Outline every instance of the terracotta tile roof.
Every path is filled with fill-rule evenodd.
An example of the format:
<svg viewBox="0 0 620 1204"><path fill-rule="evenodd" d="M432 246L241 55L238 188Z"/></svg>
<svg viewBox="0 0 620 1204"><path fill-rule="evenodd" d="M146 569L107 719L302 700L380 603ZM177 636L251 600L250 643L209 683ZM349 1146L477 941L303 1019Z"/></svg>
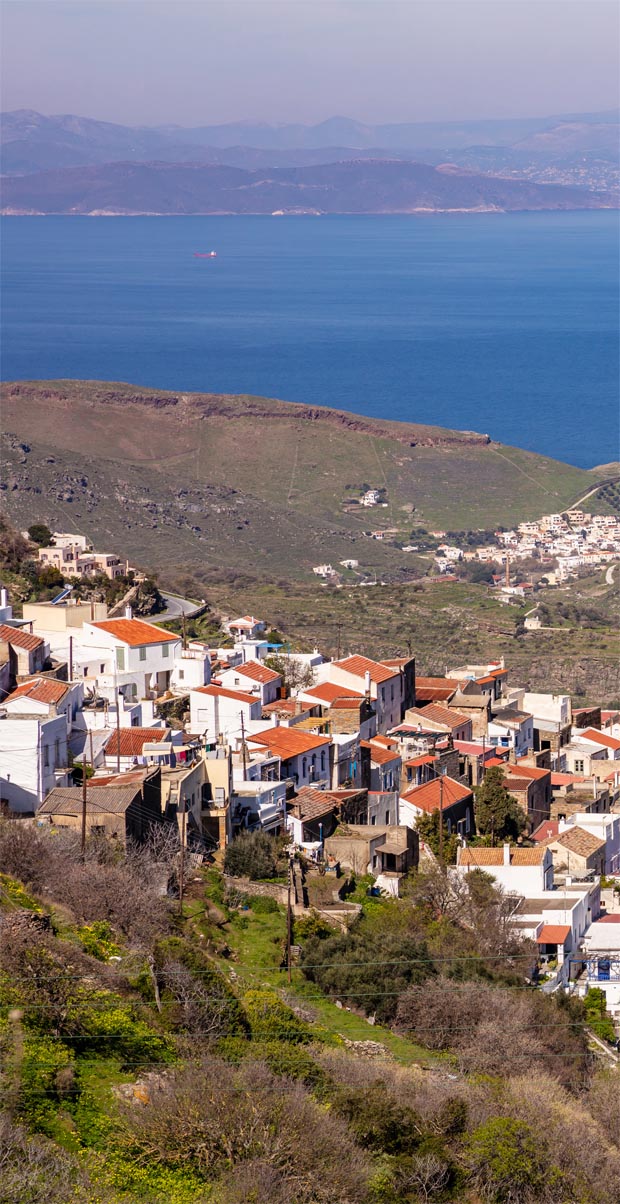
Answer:
<svg viewBox="0 0 620 1204"><path fill-rule="evenodd" d="M538 944L546 944L563 945L571 932L571 927L564 925L543 924L539 934L536 940Z"/></svg>
<svg viewBox="0 0 620 1204"><path fill-rule="evenodd" d="M95 791L87 784L87 813L99 815L107 813L121 814L125 812L136 797L140 795L140 786L135 784L123 785L105 785ZM82 787L56 787L49 794L37 811L37 815L50 815L79 816L82 812Z"/></svg>
<svg viewBox="0 0 620 1204"><path fill-rule="evenodd" d="M43 639L32 634L20 628L15 628L6 624L0 624L0 641L14 645L28 651L33 651L44 644Z"/></svg>
<svg viewBox="0 0 620 1204"><path fill-rule="evenodd" d="M415 767L427 764L432 764L437 759L428 753L427 755L421 755L409 760L404 763L406 767Z"/></svg>
<svg viewBox="0 0 620 1204"><path fill-rule="evenodd" d="M592 833L578 826L574 826L557 836L556 843L579 856L588 857L605 846L606 841L597 837Z"/></svg>
<svg viewBox="0 0 620 1204"><path fill-rule="evenodd" d="M504 851L503 847L490 848L486 847L468 847L458 850L458 864L477 867L488 866L502 866L504 862ZM522 867L539 865L544 859L547 848L539 846L535 848L520 848L510 846L510 865Z"/></svg>
<svg viewBox="0 0 620 1204"><path fill-rule="evenodd" d="M440 782L443 782L443 811L473 796L469 787L465 786L446 775L441 778L436 778L425 784L408 789L401 797L427 813L432 813L440 809Z"/></svg>
<svg viewBox="0 0 620 1204"><path fill-rule="evenodd" d="M360 741L360 747L370 750L371 756L371 762L379 765L388 764L400 759L400 753L375 744L369 741Z"/></svg>
<svg viewBox="0 0 620 1204"><path fill-rule="evenodd" d="M449 702L456 692L456 687L447 687L420 686L416 680L416 707L423 704L436 702L438 703Z"/></svg>
<svg viewBox="0 0 620 1204"><path fill-rule="evenodd" d="M382 745L387 748L399 750L399 742L392 737L387 736L383 734L376 734L371 737L372 745Z"/></svg>
<svg viewBox="0 0 620 1204"><path fill-rule="evenodd" d="M256 660L251 660L236 667L231 671L236 674L241 675L263 684L276 680L281 680L281 675Z"/></svg>
<svg viewBox="0 0 620 1204"><path fill-rule="evenodd" d="M406 657L384 658L381 663L389 667L403 668L407 665L414 662L415 657Z"/></svg>
<svg viewBox="0 0 620 1204"><path fill-rule="evenodd" d="M447 728L450 730L455 730L465 724L471 723L471 717L439 705L432 703L420 710L415 707L412 711L413 717L419 717L419 720L423 727L425 720Z"/></svg>
<svg viewBox="0 0 620 1204"><path fill-rule="evenodd" d="M314 703L309 701L298 700L294 698L288 698L286 699L279 699L274 702L263 705L262 710L263 715L281 714L289 716L309 711L318 706L318 702Z"/></svg>
<svg viewBox="0 0 620 1204"><path fill-rule="evenodd" d="M341 697L354 698L360 701L363 699L363 695L347 688L347 687L330 682L325 682L302 691L305 695L309 695L315 698L320 702L328 704Z"/></svg>
<svg viewBox="0 0 620 1204"><path fill-rule="evenodd" d="M454 692L458 687L458 682L460 679L454 678L425 676L416 676L416 692L418 686L444 688L449 688Z"/></svg>
<svg viewBox="0 0 620 1204"><path fill-rule="evenodd" d="M268 748L270 752L284 760L316 750L330 745L331 741L329 737L317 736L305 731L300 731L297 724L293 727L273 727L247 737L248 742Z"/></svg>
<svg viewBox="0 0 620 1204"><path fill-rule="evenodd" d="M544 820L532 833L530 838L538 843L551 839L553 839L557 836L559 829L559 821L555 820Z"/></svg>
<svg viewBox="0 0 620 1204"><path fill-rule="evenodd" d="M289 811L294 817L304 821L320 818L335 811L338 805L338 800L328 793L311 787L305 786L298 791Z"/></svg>
<svg viewBox="0 0 620 1204"><path fill-rule="evenodd" d="M553 772L551 776L552 787L557 787L570 784L577 783L581 784L592 780L586 778L583 776L566 773L559 773Z"/></svg>
<svg viewBox="0 0 620 1204"><path fill-rule="evenodd" d="M541 767L524 764L521 760L517 760L517 762L510 765L510 773L519 776L529 777L533 780L542 780L552 773L550 769L546 769Z"/></svg>
<svg viewBox="0 0 620 1204"><path fill-rule="evenodd" d="M339 661L335 661L335 665L347 672L363 679L366 673L370 673L370 680L377 685L398 675L395 671L380 663L360 655L354 655Z"/></svg>
<svg viewBox="0 0 620 1204"><path fill-rule="evenodd" d="M620 740L607 734L592 728L587 728L580 732L580 736L614 751L620 750Z"/></svg>
<svg viewBox="0 0 620 1204"><path fill-rule="evenodd" d="M510 792L528 791L531 784L531 780L523 777L513 776L509 774L504 776L504 787Z"/></svg>
<svg viewBox="0 0 620 1204"><path fill-rule="evenodd" d="M247 704L255 705L260 701L257 695L252 695L237 691L230 690L220 686L210 685L208 686L198 687L190 692L195 694L199 693L214 698L221 697Z"/></svg>
<svg viewBox="0 0 620 1204"><path fill-rule="evenodd" d="M620 913L610 913L603 915L599 916L597 923L609 923L620 924Z"/></svg>
<svg viewBox="0 0 620 1204"><path fill-rule="evenodd" d="M119 755L125 757L142 755L144 744L159 743L170 737L170 730L158 728L124 727L111 734L105 745L105 757L110 757Z"/></svg>
<svg viewBox="0 0 620 1204"><path fill-rule="evenodd" d="M139 619L118 618L103 621L93 622L90 626L103 631L117 639L121 642L133 647L170 642L180 642L180 637L164 630L152 624Z"/></svg>
<svg viewBox="0 0 620 1204"><path fill-rule="evenodd" d="M359 710L364 700L357 695L349 696L344 696L334 699L330 706L330 710L337 710L341 709L346 710Z"/></svg>
<svg viewBox="0 0 620 1204"><path fill-rule="evenodd" d="M39 703L48 704L55 704L62 700L70 688L68 683L48 678L35 678L20 685L3 701L3 706L14 700L24 697L28 697Z"/></svg>

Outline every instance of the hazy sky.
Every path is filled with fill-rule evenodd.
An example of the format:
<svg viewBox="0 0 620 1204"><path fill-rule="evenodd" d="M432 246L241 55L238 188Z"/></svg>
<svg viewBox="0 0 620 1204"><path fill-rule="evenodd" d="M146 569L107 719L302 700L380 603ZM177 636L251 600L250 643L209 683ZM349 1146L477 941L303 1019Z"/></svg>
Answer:
<svg viewBox="0 0 620 1204"><path fill-rule="evenodd" d="M89 0L2 0L2 108L33 108L45 113L74 113L117 122L200 124L244 119L315 122L338 113L370 122L543 115L610 108L618 103L619 5L613 0Z"/></svg>

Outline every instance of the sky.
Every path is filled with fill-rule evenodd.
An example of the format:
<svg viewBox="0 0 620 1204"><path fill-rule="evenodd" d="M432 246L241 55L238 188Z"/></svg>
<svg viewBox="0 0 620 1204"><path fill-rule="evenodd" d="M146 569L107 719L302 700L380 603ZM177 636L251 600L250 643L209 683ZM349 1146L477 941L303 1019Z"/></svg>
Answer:
<svg viewBox="0 0 620 1204"><path fill-rule="evenodd" d="M70 113L121 123L199 125L241 120L314 123L338 114L370 123L536 116L614 108L619 100L620 7L615 0L2 0L2 109L31 108L47 114Z"/></svg>

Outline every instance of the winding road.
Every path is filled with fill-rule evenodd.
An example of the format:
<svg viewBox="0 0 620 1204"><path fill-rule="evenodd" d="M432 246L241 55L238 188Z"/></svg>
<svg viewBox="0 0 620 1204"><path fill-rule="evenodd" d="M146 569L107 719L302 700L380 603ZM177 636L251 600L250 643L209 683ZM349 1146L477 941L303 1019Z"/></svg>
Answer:
<svg viewBox="0 0 620 1204"><path fill-rule="evenodd" d="M167 605L167 609L156 616L156 621L160 621L178 619L184 615L188 617L192 615L202 607L203 603L192 601L162 592L162 596Z"/></svg>

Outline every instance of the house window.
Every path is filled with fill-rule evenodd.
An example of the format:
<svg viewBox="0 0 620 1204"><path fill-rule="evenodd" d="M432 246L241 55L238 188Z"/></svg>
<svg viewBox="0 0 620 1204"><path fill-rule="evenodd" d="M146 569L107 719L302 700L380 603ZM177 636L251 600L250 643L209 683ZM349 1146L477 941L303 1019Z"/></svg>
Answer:
<svg viewBox="0 0 620 1204"><path fill-rule="evenodd" d="M139 652L139 660L141 661L145 661L146 659L146 648L144 647L140 647Z"/></svg>
<svg viewBox="0 0 620 1204"><path fill-rule="evenodd" d="M374 826L376 825L376 817L374 814L371 818L371 825Z"/></svg>
<svg viewBox="0 0 620 1204"><path fill-rule="evenodd" d="M385 824L389 826L390 820L390 814L389 810L386 810L385 815Z"/></svg>
<svg viewBox="0 0 620 1204"><path fill-rule="evenodd" d="M43 763L45 767L49 767L49 747L45 744L43 751L44 756L43 757Z"/></svg>
<svg viewBox="0 0 620 1204"><path fill-rule="evenodd" d="M321 753L321 770L324 771L325 769L325 754L323 750Z"/></svg>
<svg viewBox="0 0 620 1204"><path fill-rule="evenodd" d="M180 680L184 680L184 670L179 670L179 675L178 673L179 679Z"/></svg>
<svg viewBox="0 0 620 1204"><path fill-rule="evenodd" d="M85 666L83 670L83 675L85 678L88 674L88 666Z"/></svg>
<svg viewBox="0 0 620 1204"><path fill-rule="evenodd" d="M169 656L170 647L169 643L166 643L162 645L162 655L164 658L168 658Z"/></svg>
<svg viewBox="0 0 620 1204"><path fill-rule="evenodd" d="M583 773L584 769L584 759L576 759L575 762L575 773Z"/></svg>
<svg viewBox="0 0 620 1204"><path fill-rule="evenodd" d="M469 807L466 812L465 823L465 829L466 833L469 833L471 829L471 817Z"/></svg>
<svg viewBox="0 0 620 1204"><path fill-rule="evenodd" d="M116 647L116 665L118 670L124 671L125 667L125 661L124 648L120 647Z"/></svg>
<svg viewBox="0 0 620 1204"><path fill-rule="evenodd" d="M385 690L383 687L381 690L381 701L384 702L385 702Z"/></svg>
<svg viewBox="0 0 620 1204"><path fill-rule="evenodd" d="M302 777L306 778L307 770L307 759L305 756L302 760Z"/></svg>
<svg viewBox="0 0 620 1204"><path fill-rule="evenodd" d="M105 666L102 662L102 664L100 664L100 673L103 674L105 670Z"/></svg>

